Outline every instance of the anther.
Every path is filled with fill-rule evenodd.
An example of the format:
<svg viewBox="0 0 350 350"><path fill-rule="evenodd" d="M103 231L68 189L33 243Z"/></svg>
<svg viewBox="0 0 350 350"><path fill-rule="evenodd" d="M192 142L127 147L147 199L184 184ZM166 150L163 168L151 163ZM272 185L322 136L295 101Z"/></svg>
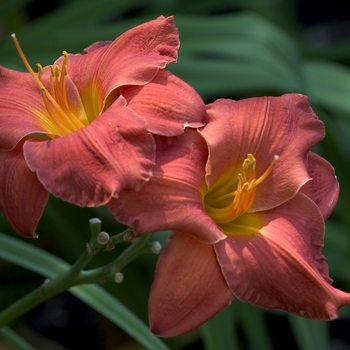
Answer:
<svg viewBox="0 0 350 350"><path fill-rule="evenodd" d="M36 66L37 64L38 72L38 78L40 81L41 83L42 81L43 67L42 68L41 64L37 63Z"/></svg>
<svg viewBox="0 0 350 350"><path fill-rule="evenodd" d="M62 53L64 57L62 67L62 74L67 75L68 71L67 69L68 57L68 53L66 51L62 51Z"/></svg>

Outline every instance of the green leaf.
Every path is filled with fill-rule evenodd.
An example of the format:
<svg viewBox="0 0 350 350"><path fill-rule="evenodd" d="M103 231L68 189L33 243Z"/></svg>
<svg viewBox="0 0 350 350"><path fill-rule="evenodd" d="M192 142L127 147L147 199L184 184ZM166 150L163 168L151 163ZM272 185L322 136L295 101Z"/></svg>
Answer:
<svg viewBox="0 0 350 350"><path fill-rule="evenodd" d="M335 63L318 60L310 60L304 64L305 75L309 85L309 95L314 101L322 106L344 112L349 116L350 114L350 70L348 67Z"/></svg>
<svg viewBox="0 0 350 350"><path fill-rule="evenodd" d="M169 348L158 338L150 333L148 327L122 304L102 288L96 285L84 285L71 288L69 291L94 309L99 312L117 325L148 349L155 350L165 350ZM49 278L55 277L69 268L69 264L45 251L41 250L30 244L15 238L0 233L0 258L1 258L23 267Z"/></svg>
<svg viewBox="0 0 350 350"><path fill-rule="evenodd" d="M202 94L240 93L260 91L271 91L279 93L296 91L303 92L306 88L298 50L294 42L281 30L259 16L249 13L238 13L240 14L203 17L193 17L175 16L175 22L179 28L181 43L178 62L176 66L172 65L168 68L194 86Z"/></svg>
<svg viewBox="0 0 350 350"><path fill-rule="evenodd" d="M296 341L300 350L327 350L329 347L329 339L328 324L325 322L314 321L288 314L287 316L289 320Z"/></svg>
<svg viewBox="0 0 350 350"><path fill-rule="evenodd" d="M0 337L4 338L8 343L12 345L18 350L36 350L20 336L14 331L11 328L7 327L3 327L0 331Z"/></svg>
<svg viewBox="0 0 350 350"><path fill-rule="evenodd" d="M202 339L204 343L206 350L225 350L229 349L232 350L239 349L239 344L234 322L234 311L230 305L212 319L200 327L200 331Z"/></svg>
<svg viewBox="0 0 350 350"><path fill-rule="evenodd" d="M270 337L266 322L265 315L265 310L247 303L236 302L236 307L239 314L242 325L242 329L248 344L248 348L252 350L268 350L273 349L273 345Z"/></svg>
<svg viewBox="0 0 350 350"><path fill-rule="evenodd" d="M341 222L330 219L327 221L326 225L325 246L323 250L328 262L330 270L330 275L338 281L344 282L350 285L350 275L349 277L350 265L349 255L350 247L350 236L348 226Z"/></svg>
<svg viewBox="0 0 350 350"><path fill-rule="evenodd" d="M2 0L0 3L0 19L5 19L12 15L18 14L20 12L24 10L25 6L27 6L30 1L32 0Z"/></svg>
<svg viewBox="0 0 350 350"><path fill-rule="evenodd" d="M197 89L200 94L210 96L224 94L226 98L233 95L258 92L265 93L305 92L306 88L298 50L294 42L284 32L261 17L250 13L240 13L227 15L198 17L194 16L175 15L175 23L179 29L181 44L178 63L167 67ZM152 15L119 21L114 23L95 23L97 14L105 15L113 12L117 14L131 6L125 2L108 2L107 8L101 4L106 0L101 0L96 11L87 11L80 15L76 15L81 7L80 1L75 1L62 7L61 11L55 11L40 22L36 21L24 31L16 33L28 60L32 63L39 62L43 65L51 64L60 55L62 50L75 53L80 52L95 41L111 40L134 26L156 17ZM2 65L23 70L23 66L9 37L1 46ZM67 22L67 26L54 25L50 16L62 24ZM42 32L48 32L51 36L38 40ZM85 11L90 5L95 9L96 3L83 4ZM84 17L90 13L94 13L94 19ZM72 15L79 20L70 20ZM46 21L50 25L45 29Z"/></svg>

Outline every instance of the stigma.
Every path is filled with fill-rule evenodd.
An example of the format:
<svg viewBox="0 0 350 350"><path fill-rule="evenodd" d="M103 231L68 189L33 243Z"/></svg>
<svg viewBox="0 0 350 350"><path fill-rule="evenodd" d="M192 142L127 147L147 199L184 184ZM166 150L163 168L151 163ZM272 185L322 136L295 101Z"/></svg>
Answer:
<svg viewBox="0 0 350 350"><path fill-rule="evenodd" d="M208 213L217 224L223 224L231 222L249 210L253 205L255 197L255 193L256 187L260 185L270 175L279 156L275 155L267 169L258 178L256 174L256 160L252 154L248 154L239 170L234 169L221 179L209 190L204 199L206 212Z"/></svg>
<svg viewBox="0 0 350 350"><path fill-rule="evenodd" d="M38 73L34 72L24 54L15 35L16 34L11 34L15 46L22 61L35 82L38 86L38 90L42 98L46 111L45 116L40 115L40 121L48 132L58 136L64 136L77 130L85 126L75 115L70 108L67 95L67 78L68 71L67 67L68 57L68 52L62 51L63 59L61 67L54 65L50 66L51 73L49 83L49 88L46 87L43 82L43 67L37 63Z"/></svg>

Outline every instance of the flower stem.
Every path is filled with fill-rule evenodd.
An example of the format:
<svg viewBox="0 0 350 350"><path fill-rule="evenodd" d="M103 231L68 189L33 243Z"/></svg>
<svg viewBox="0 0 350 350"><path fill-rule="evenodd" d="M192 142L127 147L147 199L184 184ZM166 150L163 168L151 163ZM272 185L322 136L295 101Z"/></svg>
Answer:
<svg viewBox="0 0 350 350"><path fill-rule="evenodd" d="M41 303L54 296L76 285L96 283L102 283L109 280L113 280L116 273L121 271L127 264L140 255L146 252L152 252L148 241L151 235L143 235L138 238L113 262L104 266L87 271L82 271L95 255L95 254L104 247L95 241L90 242L87 247L75 263L71 268L54 278L45 280L42 286L27 294L8 307L0 313L0 328L6 325ZM111 243L116 244L123 240L123 237L128 230L111 237Z"/></svg>
<svg viewBox="0 0 350 350"><path fill-rule="evenodd" d="M124 251L121 254L118 258L109 264L104 266L87 271L81 271L81 275L77 276L76 283L77 284L102 283L107 280L113 279L116 273L120 271L133 260L137 257L145 253L152 253L152 249L150 244L147 244L151 236L145 234L140 237L130 246Z"/></svg>
<svg viewBox="0 0 350 350"><path fill-rule="evenodd" d="M51 297L60 293L64 291L70 287L68 283L62 283L65 281L57 281L62 279L60 278L56 278L52 280L47 280L44 282L49 281L45 287L45 295L42 294L42 287L40 287L27 294L23 297L11 305L1 312L0 317L0 328L6 325L16 319L20 316L27 312Z"/></svg>

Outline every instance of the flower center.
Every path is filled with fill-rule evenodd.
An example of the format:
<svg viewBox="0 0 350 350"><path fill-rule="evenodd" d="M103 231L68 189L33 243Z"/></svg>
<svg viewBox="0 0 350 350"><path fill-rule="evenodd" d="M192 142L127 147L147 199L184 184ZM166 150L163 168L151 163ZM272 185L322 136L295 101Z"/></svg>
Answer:
<svg viewBox="0 0 350 350"><path fill-rule="evenodd" d="M87 125L83 123L84 118L79 118L71 111L67 95L67 76L68 72L67 68L68 54L65 50L62 53L64 57L61 68L57 65L50 66L51 71L50 78L50 84L49 91L44 85L42 79L43 73L43 69L41 65L37 63L38 69L38 73L36 74L31 67L22 50L16 38L15 34L11 34L16 48L26 68L31 75L38 86L42 98L45 106L46 112L44 116L38 112L38 116L42 123L48 131L60 136L67 135Z"/></svg>
<svg viewBox="0 0 350 350"><path fill-rule="evenodd" d="M256 187L262 183L269 175L279 157L276 155L270 165L260 177L256 178L256 160L252 154L248 154L240 169L234 169L228 172L217 181L209 190L206 194L204 199L206 212L217 224L225 224L231 222L249 210L252 206L254 202Z"/></svg>

